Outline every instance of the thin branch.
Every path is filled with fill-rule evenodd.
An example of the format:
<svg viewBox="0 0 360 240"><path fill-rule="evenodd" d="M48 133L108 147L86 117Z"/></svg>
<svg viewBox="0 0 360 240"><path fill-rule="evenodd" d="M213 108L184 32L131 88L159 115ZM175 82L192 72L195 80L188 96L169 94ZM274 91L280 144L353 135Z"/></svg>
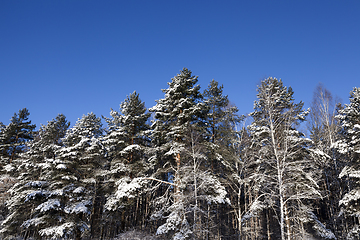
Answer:
<svg viewBox="0 0 360 240"><path fill-rule="evenodd" d="M142 178L145 180L150 180L155 181L166 184L174 186L178 186L174 183L168 182L154 178L149 177L147 178Z"/></svg>

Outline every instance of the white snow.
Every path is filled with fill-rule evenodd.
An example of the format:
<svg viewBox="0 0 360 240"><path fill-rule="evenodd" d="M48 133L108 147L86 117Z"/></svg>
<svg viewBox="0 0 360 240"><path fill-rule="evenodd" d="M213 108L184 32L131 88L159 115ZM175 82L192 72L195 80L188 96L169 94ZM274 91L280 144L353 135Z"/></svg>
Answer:
<svg viewBox="0 0 360 240"><path fill-rule="evenodd" d="M123 178L116 183L118 186L117 190L115 194L116 198L120 199L125 197L130 198L134 198L135 196L135 192L142 187L142 185L144 182L142 178L135 178L128 182L130 180L127 178Z"/></svg>
<svg viewBox="0 0 360 240"><path fill-rule="evenodd" d="M78 194L79 194L84 192L85 190L85 188L83 187L79 187L77 188L72 192Z"/></svg>
<svg viewBox="0 0 360 240"><path fill-rule="evenodd" d="M356 201L360 199L360 189L354 189L349 192L350 193L345 194L343 198L339 201L339 205L343 205L347 206L352 201Z"/></svg>
<svg viewBox="0 0 360 240"><path fill-rule="evenodd" d="M16 169L12 164L8 164L4 166L4 170L7 172L10 172Z"/></svg>
<svg viewBox="0 0 360 240"><path fill-rule="evenodd" d="M66 165L64 164L58 164L56 167L56 169L67 169Z"/></svg>
<svg viewBox="0 0 360 240"><path fill-rule="evenodd" d="M52 239L57 239L65 236L66 232L68 232L68 230L73 228L76 225L72 222L67 222L69 223L65 223L59 226L51 227L40 230L39 233L42 236L52 236Z"/></svg>
<svg viewBox="0 0 360 240"><path fill-rule="evenodd" d="M85 205L89 205L89 202L87 201L82 201L82 202L70 205L71 206L66 206L64 210L66 213L75 214L83 213L85 214L89 214L89 210L87 206Z"/></svg>
<svg viewBox="0 0 360 240"><path fill-rule="evenodd" d="M35 211L40 210L40 212L44 212L54 209L56 210L59 209L61 204L60 203L59 199L49 199L49 200L41 204L37 207L36 206Z"/></svg>
<svg viewBox="0 0 360 240"><path fill-rule="evenodd" d="M28 183L24 185L27 187L35 187L33 188L37 187L35 188L43 187L47 185L47 181L30 181L32 182L28 182Z"/></svg>

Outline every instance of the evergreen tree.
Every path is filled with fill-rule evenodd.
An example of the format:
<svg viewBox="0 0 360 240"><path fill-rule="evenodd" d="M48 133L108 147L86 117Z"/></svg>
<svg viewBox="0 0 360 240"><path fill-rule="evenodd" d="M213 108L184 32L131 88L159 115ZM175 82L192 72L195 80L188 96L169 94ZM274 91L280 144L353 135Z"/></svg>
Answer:
<svg viewBox="0 0 360 240"><path fill-rule="evenodd" d="M14 115L11 119L10 123L6 126L1 123L0 126L0 172L2 172L1 181L2 190L1 188L2 201L0 206L2 214L2 218L7 217L9 208L5 203L10 197L9 190L12 185L17 182L16 178L19 174L16 170L17 165L16 160L19 156L19 154L26 150L26 142L27 142L33 139L35 125L32 125L28 118L30 114L28 110L26 108L19 110L18 114L14 112Z"/></svg>
<svg viewBox="0 0 360 240"><path fill-rule="evenodd" d="M208 142L212 143L209 145L209 149L217 149L222 152L216 151L221 154L226 158L230 157L231 154L227 153L232 145L233 140L236 139L237 134L235 130L235 126L244 118L237 115L238 109L234 106L230 106L230 102L227 95L223 95L223 85L219 86L218 81L212 80L207 88L203 94L205 98L204 102L208 108L208 112L206 116L206 122L208 137ZM212 154L211 159L212 159L211 166L213 171L220 171L217 169L216 162L215 152L211 150Z"/></svg>
<svg viewBox="0 0 360 240"><path fill-rule="evenodd" d="M149 110L155 113L155 117L156 121L153 125L153 137L161 137L164 139L153 139L162 143L159 149L163 154L163 155L168 156L170 166L175 170L173 172L174 182L177 177L176 173L179 169L181 165L181 152L184 148L185 133L188 127L192 124L201 124L204 118L204 109L206 109L203 103L201 102L202 96L199 90L200 86L196 84L198 80L188 69L184 68L178 75L174 77L170 83L168 83L169 87L168 89L164 89L165 97L164 99L157 100L157 104ZM179 189L175 186L175 193L177 193Z"/></svg>
<svg viewBox="0 0 360 240"><path fill-rule="evenodd" d="M90 227L90 220L96 188L96 176L101 175L101 168L103 164L102 147L100 140L103 131L101 121L101 119L90 113L77 121L74 127L68 130L62 141L64 146L56 152L56 159L48 159L49 166L44 174L44 179L49 179L46 196L46 198L34 209L33 216L28 222L39 226L39 234L44 237L81 239L82 236L86 235Z"/></svg>
<svg viewBox="0 0 360 240"><path fill-rule="evenodd" d="M360 199L360 177L359 173L360 167L360 88L354 88L350 94L350 103L345 105L344 109L339 110L339 114L335 117L340 121L340 139L332 146L348 161L347 165L343 168L339 176L341 178L347 182L349 189L347 193L342 198L339 203L342 208L343 212L347 218L348 223L352 225L352 229L347 233L347 239L360 239L360 233L359 221L360 211L359 203Z"/></svg>
<svg viewBox="0 0 360 240"><path fill-rule="evenodd" d="M238 110L236 106L231 106L228 96L223 94L223 86L216 81L212 80L208 86L208 88L204 90L204 102L208 108L208 112L205 119L206 139L205 143L207 151L206 155L209 162L205 164L211 167L210 171L219 177L228 187L230 182L234 183L232 176L234 169L239 162L239 157L237 149L238 132L236 131L237 125L241 122L244 117L237 115ZM231 212L228 205L223 205L224 209L219 209L220 206L211 206L215 209L208 208L208 211L216 212L214 219L216 219L218 232L227 228L230 223L229 221L220 221L220 219L231 219L225 214L221 214L224 212ZM232 198L233 202L230 206L235 207L237 202L236 198ZM233 184L227 191L231 191L235 189ZM228 231L226 234L233 234ZM210 218L212 214L208 214Z"/></svg>
<svg viewBox="0 0 360 240"><path fill-rule="evenodd" d="M128 172L128 176L132 179L133 174L141 170L141 166L137 167L133 167L137 164L141 165L140 160L143 160L144 152L149 142L148 133L149 127L147 123L151 113L146 113L146 108L144 103L140 100L139 95L135 92L133 92L120 104L120 113L111 109L111 119L106 119L109 126L108 134L104 138L104 143L107 148L107 155L111 162L111 168L114 173L116 168L123 168L123 164L130 164L133 172Z"/></svg>
<svg viewBox="0 0 360 240"><path fill-rule="evenodd" d="M149 145L149 126L147 122L150 116L145 106L145 103L140 100L138 92L132 92L120 105L120 112L112 110L111 113L112 118L107 120L109 126L109 130L107 134L103 139L105 145L107 149L108 158L110 162L110 168L107 182L109 186L111 194L107 197L105 208L110 217L107 221L111 222L111 218L120 222L122 230L129 225L135 225L142 221L145 216L141 217L144 209L138 207L132 204L141 200L142 192L146 192L141 187L147 182L142 180L149 168L147 160ZM127 226L125 226L125 217L129 218ZM120 217L115 216L119 213ZM119 209L122 210L120 214Z"/></svg>
<svg viewBox="0 0 360 240"><path fill-rule="evenodd" d="M22 154L16 165L16 170L19 174L17 180L19 181L11 188L11 198L7 204L11 213L4 222L4 227L2 230L3 235L9 237L15 234L24 233L24 238L27 238L31 234L38 237L37 228L42 223L39 221L34 221L33 217L34 207L40 204L41 202L47 195L46 189L51 179L49 179L43 174L50 167L49 160L52 161L55 159L55 153L62 145L61 138L64 137L66 131L70 124L63 114L59 114L56 118L49 122L46 126L42 125L36 135L33 141L27 142L27 151Z"/></svg>
<svg viewBox="0 0 360 240"><path fill-rule="evenodd" d="M178 75L172 78L172 82L168 83L169 88L164 90L165 98L157 101L157 104L149 110L154 112L156 121L153 125L153 132L154 140L157 145L157 160L162 160L163 166L158 169L154 175L164 179L155 181L162 183L164 193L154 200L155 211L152 218L158 220L166 219L163 223L157 230L157 235L163 235L169 238L178 239L198 238L203 235L202 231L207 230L201 224L203 217L201 208L207 204L226 203L226 191L216 177L204 169L204 165L207 161L205 153L205 149L203 146L205 138L205 119L208 109L202 101L202 96L199 91L200 85L196 86L197 80L188 69L184 68Z"/></svg>
<svg viewBox="0 0 360 240"><path fill-rule="evenodd" d="M1 165L2 169L5 165L12 163L12 161L18 157L18 154L24 151L25 143L28 141L33 139L33 131L36 126L31 124L31 121L27 120L30 114L27 108L23 108L11 118L11 122L5 128L2 124L0 135L0 141Z"/></svg>

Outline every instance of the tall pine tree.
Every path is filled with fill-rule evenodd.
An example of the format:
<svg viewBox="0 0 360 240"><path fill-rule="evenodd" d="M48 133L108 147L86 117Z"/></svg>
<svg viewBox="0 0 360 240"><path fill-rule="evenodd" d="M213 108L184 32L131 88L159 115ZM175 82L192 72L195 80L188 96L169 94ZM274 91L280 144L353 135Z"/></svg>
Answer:
<svg viewBox="0 0 360 240"><path fill-rule="evenodd" d="M41 227L39 230L39 234L44 237L81 239L81 237L87 235L90 229L90 219L93 207L93 200L95 196L97 180L97 175L101 174L103 162L102 147L100 140L103 132L101 119L91 113L84 116L76 122L75 126L68 130L62 141L64 146L56 152L56 158L48 162L50 165L45 174L46 179L49 179L46 198L36 207L33 214L36 218L30 222L41 222Z"/></svg>
<svg viewBox="0 0 360 240"><path fill-rule="evenodd" d="M186 239L192 237L197 238L204 236L202 232L207 229L200 226L203 210L201 210L202 203L213 204L226 202L226 192L217 178L207 171L203 169L205 163L209 161L206 158L204 145L205 135L205 117L208 112L208 108L202 100L202 96L200 92L200 86L196 85L197 79L188 69L184 68L178 75L173 78L169 85L168 89L162 90L165 94L165 98L158 100L157 103L150 111L154 112L156 120L153 125L153 132L154 140L157 145L156 158L164 163L159 166L154 177L165 177L161 180L156 181L162 183L164 190L163 194L156 198L154 203L155 211L153 215L153 219L160 220L161 225L157 230L157 234L166 236L167 238L178 239Z"/></svg>
<svg viewBox="0 0 360 240"><path fill-rule="evenodd" d="M1 168L8 164L12 163L12 161L18 157L18 154L24 151L25 145L26 142L33 139L33 132L36 126L32 124L28 118L30 114L27 108L22 108L18 113L14 113L14 115L11 119L11 121L6 127L2 127L0 134L0 138Z"/></svg>
<svg viewBox="0 0 360 240"><path fill-rule="evenodd" d="M360 213L360 209L359 205L360 199L360 129L360 88L354 88L350 94L350 104L345 105L344 109L340 110L338 115L336 117L340 122L340 138L333 146L347 161L346 165L342 170L339 177L346 181L349 188L347 193L342 198L339 203L352 228L347 234L348 239L360 239L360 223L359 219Z"/></svg>
<svg viewBox="0 0 360 240"><path fill-rule="evenodd" d="M111 113L112 118L106 119L109 126L108 134L102 139L105 144L110 165L107 182L109 186L110 192L105 205L105 209L111 218L107 220L115 228L119 229L116 222L120 222L120 230L124 231L126 227L137 225L144 221L145 216L144 209L134 204L142 201L143 185L147 183L142 179L146 174L149 169L149 165L147 159L150 141L149 136L149 126L147 122L150 116L144 104L141 100L138 93L132 92L120 105L120 112L112 110Z"/></svg>
<svg viewBox="0 0 360 240"><path fill-rule="evenodd" d="M42 125L36 135L33 141L27 142L27 151L21 154L16 166L16 170L19 174L17 183L11 188L11 198L8 202L7 206L9 207L11 213L4 222L2 231L3 235L8 237L22 233L24 238L30 236L39 237L38 232L38 226L41 225L41 220L37 219L34 213L34 208L38 205L46 198L47 194L46 188L51 180L47 178L46 172L50 165L49 161L52 162L55 158L56 151L62 147L62 143L61 138L63 138L70 124L62 113L46 125Z"/></svg>

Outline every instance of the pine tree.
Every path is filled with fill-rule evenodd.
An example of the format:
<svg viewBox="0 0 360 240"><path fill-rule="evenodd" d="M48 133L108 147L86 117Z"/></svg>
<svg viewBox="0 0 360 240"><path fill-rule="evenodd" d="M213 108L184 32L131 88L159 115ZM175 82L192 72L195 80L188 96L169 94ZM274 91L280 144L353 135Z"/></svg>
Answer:
<svg viewBox="0 0 360 240"><path fill-rule="evenodd" d="M236 106L231 106L228 96L223 94L223 86L216 81L212 80L208 86L208 88L204 90L204 102L208 108L208 112L205 119L206 139L206 145L207 151L206 155L209 162L206 164L212 168L208 169L229 186L229 181L234 182L231 176L234 170L235 165L239 162L239 156L236 148L238 137L237 126L245 117L237 115L238 110ZM228 218L226 214L221 215L220 212L233 212L226 208L227 206L223 209L219 209L220 206L216 206L213 210L209 208L208 211L217 212L213 219L217 219L218 224L217 228L219 233L223 229L227 228L230 222L220 221L220 219ZM226 190L230 191L234 190L234 185ZM231 206L235 207L237 205L233 202ZM235 198L231 198L235 201Z"/></svg>
<svg viewBox="0 0 360 240"><path fill-rule="evenodd" d="M208 108L208 112L206 116L206 122L208 137L208 141L212 147L208 147L211 149L223 149L222 153L224 158L228 158L230 156L224 157L230 154L225 152L232 146L232 141L236 139L236 135L235 126L243 120L243 116L240 117L236 114L238 111L237 107L233 106L230 106L230 102L227 95L223 95L223 85L219 86L218 81L212 80L203 95L205 99L204 102ZM216 166L216 160L214 156L215 152L213 152L211 158L212 159L211 166L213 171L219 171ZM221 153L218 150L217 153Z"/></svg>
<svg viewBox="0 0 360 240"><path fill-rule="evenodd" d="M153 216L154 219L158 219L167 218L166 222L158 228L158 234L163 234L174 238L177 236L183 238L188 237L190 233L189 224L183 211L185 211L181 195L180 185L181 181L181 168L185 162L184 156L186 136L185 132L191 124L197 124L200 120L202 107L200 102L202 98L199 85L195 85L198 80L188 69L185 68L167 84L170 86L162 91L165 93L165 98L157 100L157 104L149 110L154 112L156 121L153 125L153 133L154 141L160 143L157 147L157 160L163 162L155 173L165 182L169 182L168 187L164 186L165 194L156 199L155 205L160 207ZM158 216L157 212L164 212ZM163 205L166 201L167 205Z"/></svg>
<svg viewBox="0 0 360 240"><path fill-rule="evenodd" d="M11 119L10 123L6 126L1 123L0 126L0 171L2 174L0 183L3 188L1 192L2 198L2 202L0 206L2 212L1 217L5 217L8 213L9 210L8 205L3 204L10 198L9 190L11 186L17 182L16 178L19 174L16 170L17 166L21 162L16 162L19 155L26 150L26 142L27 142L33 139L35 125L32 125L28 118L30 114L28 110L25 108L20 110L19 110L18 114L14 112L14 116Z"/></svg>
<svg viewBox="0 0 360 240"><path fill-rule="evenodd" d="M252 139L253 159L254 168L257 171L252 175L259 186L257 196L250 209L258 210L270 207L274 209L274 214L278 215L278 220L280 232L280 237L282 240L289 239L296 236L296 238L306 238L306 223L312 222L316 228L322 226L312 212L311 206L305 203L309 200L321 198L318 188L313 157L318 152L309 150L310 139L304 138L304 134L298 131L296 128L300 122L304 120L308 112L302 110L303 103L294 104L293 93L292 89L284 86L281 80L274 78L268 78L263 80L258 88L257 100L254 105L254 112L250 113L253 118L253 123L249 126L250 134ZM324 234L333 235L333 234L322 228L320 234Z"/></svg>
<svg viewBox="0 0 360 240"><path fill-rule="evenodd" d="M126 214L130 219L126 225L135 225L143 220L141 214L143 210L132 204L141 200L142 192L146 192L141 188L147 182L142 180L149 168L147 158L150 140L149 139L149 126L147 122L150 116L145 106L145 103L140 100L138 92L132 92L120 105L120 112L112 110L111 113L112 118L107 120L109 126L109 130L103 141L107 149L108 158L110 162L110 169L108 175L108 182L111 194L107 198L105 208L112 219L116 219L116 214L119 214L119 209L121 209L121 231L125 226L125 220Z"/></svg>
<svg viewBox="0 0 360 240"><path fill-rule="evenodd" d="M202 96L199 90L200 86L196 84L198 80L188 69L184 68L178 75L174 77L170 83L168 83L169 87L168 89L164 89L165 97L164 99L157 100L157 104L149 110L155 113L155 117L156 121L153 125L153 136L162 136L164 141L158 140L165 143L161 145L160 151L164 153L164 155L169 157L168 159L170 164L174 170L173 174L174 180L177 178L176 173L179 169L181 165L181 152L184 148L185 132L191 124L199 124L204 116L204 104L201 102ZM180 190L175 186L175 195ZM159 139L153 139L156 141Z"/></svg>
<svg viewBox="0 0 360 240"><path fill-rule="evenodd" d="M11 122L6 127L2 126L0 134L0 141L1 165L2 169L5 165L13 163L11 162L18 157L18 154L24 151L25 143L28 141L33 139L33 131L36 126L31 124L31 121L28 121L29 113L28 109L23 108L11 118Z"/></svg>
<svg viewBox="0 0 360 240"><path fill-rule="evenodd" d="M28 221L35 223L41 222L41 227L39 230L39 234L44 237L60 238L69 237L80 240L82 236L86 235L90 227L90 220L95 192L96 184L96 176L102 174L101 169L103 164L102 149L102 145L99 139L103 133L101 119L90 113L77 121L74 127L68 130L62 141L64 146L56 152L56 159L48 159L49 166L44 174L44 178L49 180L46 197L34 210L34 218Z"/></svg>
<svg viewBox="0 0 360 240"><path fill-rule="evenodd" d="M116 111L112 110L111 113L112 118L107 120L109 126L109 130L107 134L104 138L104 143L108 149L107 154L112 166L112 172L116 167L122 168L124 163L133 165L140 164L139 160L143 160L143 156L145 148L148 145L149 139L147 135L149 128L147 122L151 114L146 112L145 104L140 100L139 96L136 92L132 92L120 105L120 113ZM142 169L139 165L140 168L131 167L133 172L129 172L128 175L131 179L133 174Z"/></svg>
<svg viewBox="0 0 360 240"><path fill-rule="evenodd" d="M16 171L19 173L18 182L14 185L10 191L12 195L7 204L11 213L4 222L4 227L2 230L3 235L8 237L14 234L24 233L24 238L27 238L30 234L37 235L37 226L41 225L41 221L36 221L33 215L34 207L42 203L40 202L45 199L47 195L47 191L46 189L49 184L50 179L45 178L44 174L50 166L48 159L51 161L55 159L55 153L62 145L61 138L65 136L66 131L70 124L63 114L59 114L56 118L49 122L46 126L42 125L36 135L33 141L27 143L27 151L21 154L19 161L17 161Z"/></svg>
<svg viewBox="0 0 360 240"><path fill-rule="evenodd" d="M359 173L360 167L360 88L354 88L350 94L350 103L345 105L344 109L339 110L339 115L335 116L340 122L340 138L333 146L342 156L344 158L348 160L347 164L342 170L339 177L346 181L349 187L348 191L342 198L339 203L350 225L353 225L351 230L347 234L347 239L360 239L360 233L359 221L360 211L359 205L360 197L360 180L359 182L360 177Z"/></svg>
<svg viewBox="0 0 360 240"><path fill-rule="evenodd" d="M156 147L156 160L162 161L162 166L159 166L152 179L156 182L161 183L164 191L155 199L154 204L155 210L151 219L159 220L161 224L157 230L157 234L166 236L167 238L178 239L187 239L191 237L198 238L204 235L205 228L200 224L204 218L204 211L203 207L207 208L207 204L226 203L226 193L225 189L218 180L211 172L204 170L204 165L209 161L206 157L204 145L205 137L205 119L208 109L202 101L202 96L199 91L200 85L196 86L197 80L188 69L184 68L178 75L172 78L172 82L168 83L169 88L164 90L165 98L158 100L156 105L149 110L154 112L156 120L153 125L153 134ZM166 219L164 223L162 219Z"/></svg>

